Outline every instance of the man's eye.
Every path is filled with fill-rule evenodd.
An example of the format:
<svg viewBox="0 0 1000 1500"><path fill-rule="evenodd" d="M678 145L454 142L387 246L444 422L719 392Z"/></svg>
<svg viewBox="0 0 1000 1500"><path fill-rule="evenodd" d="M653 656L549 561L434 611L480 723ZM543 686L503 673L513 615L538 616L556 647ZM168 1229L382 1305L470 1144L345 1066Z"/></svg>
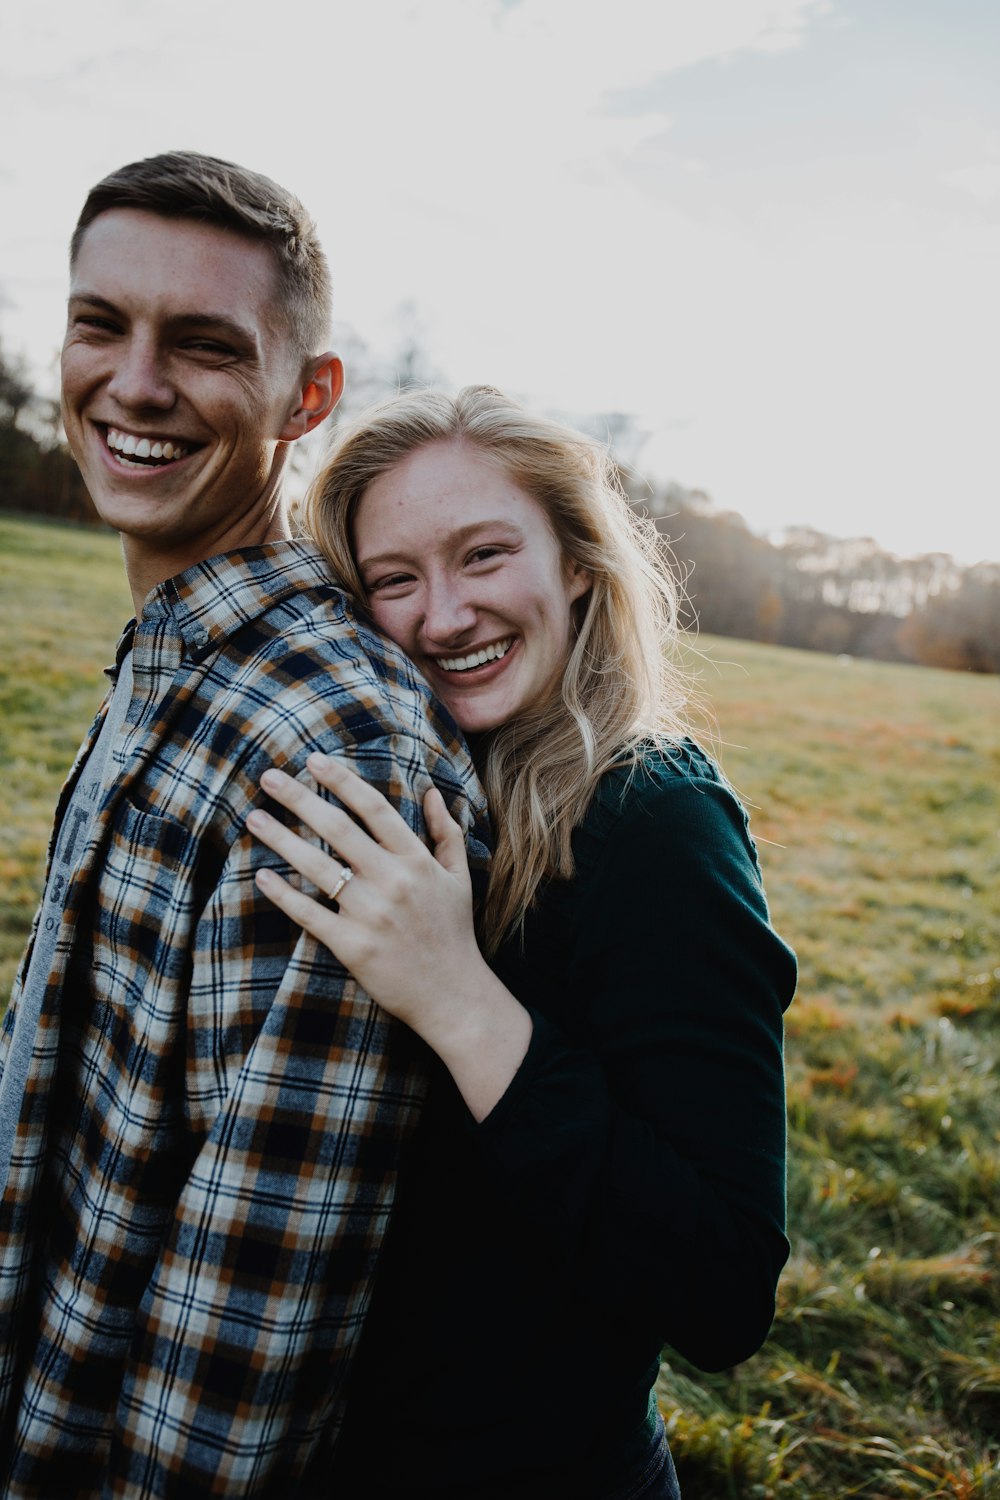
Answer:
<svg viewBox="0 0 1000 1500"><path fill-rule="evenodd" d="M79 315L73 319L75 325L93 331L115 333L119 331L119 326L109 318L93 315Z"/></svg>
<svg viewBox="0 0 1000 1500"><path fill-rule="evenodd" d="M218 357L232 357L235 352L231 347L218 341L209 339L194 339L189 341L183 346L190 352L201 353Z"/></svg>

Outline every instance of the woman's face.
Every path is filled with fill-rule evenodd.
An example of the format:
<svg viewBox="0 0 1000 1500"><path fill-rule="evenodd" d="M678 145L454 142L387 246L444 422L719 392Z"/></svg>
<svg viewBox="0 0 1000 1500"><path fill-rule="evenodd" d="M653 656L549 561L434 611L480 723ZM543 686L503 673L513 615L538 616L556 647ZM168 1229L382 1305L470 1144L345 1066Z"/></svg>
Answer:
<svg viewBox="0 0 1000 1500"><path fill-rule="evenodd" d="M575 565L565 563L541 506L469 444L454 440L431 443L416 450L371 485L360 502L354 524L354 553L374 620L418 666L466 734L490 731L544 700L560 678L572 644L572 604L591 587L591 577Z"/></svg>

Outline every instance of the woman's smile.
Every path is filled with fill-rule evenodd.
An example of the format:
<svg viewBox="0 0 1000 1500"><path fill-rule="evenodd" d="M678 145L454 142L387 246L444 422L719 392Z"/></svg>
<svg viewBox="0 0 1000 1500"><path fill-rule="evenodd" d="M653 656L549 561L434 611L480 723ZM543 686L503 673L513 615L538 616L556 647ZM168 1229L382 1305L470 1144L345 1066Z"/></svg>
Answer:
<svg viewBox="0 0 1000 1500"><path fill-rule="evenodd" d="M441 657L434 664L441 669L450 673L467 673L495 661L501 661L505 659L513 644L513 640L509 638L483 647L475 647L461 656L447 658Z"/></svg>

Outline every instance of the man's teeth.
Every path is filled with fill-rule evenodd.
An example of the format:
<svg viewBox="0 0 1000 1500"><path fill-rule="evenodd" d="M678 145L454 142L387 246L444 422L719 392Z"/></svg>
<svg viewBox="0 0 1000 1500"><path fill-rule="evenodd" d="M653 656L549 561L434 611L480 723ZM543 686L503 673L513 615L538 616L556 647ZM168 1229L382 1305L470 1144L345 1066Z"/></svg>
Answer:
<svg viewBox="0 0 1000 1500"><path fill-rule="evenodd" d="M189 450L186 444L170 439L151 439L144 437L137 438L132 434L108 427L106 440L109 448L124 459L147 460L164 463L173 461L186 456Z"/></svg>
<svg viewBox="0 0 1000 1500"><path fill-rule="evenodd" d="M438 658L438 665L444 670L451 672L466 671L484 664L489 661L501 658L506 655L512 644L512 637L508 639L493 643L472 654L463 657L453 658Z"/></svg>

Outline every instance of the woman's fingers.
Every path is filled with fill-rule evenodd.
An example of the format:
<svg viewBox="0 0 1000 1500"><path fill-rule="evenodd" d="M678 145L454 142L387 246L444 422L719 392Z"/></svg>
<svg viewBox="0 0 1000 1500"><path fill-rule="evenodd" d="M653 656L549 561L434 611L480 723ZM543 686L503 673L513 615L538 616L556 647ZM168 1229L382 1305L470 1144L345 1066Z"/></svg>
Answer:
<svg viewBox="0 0 1000 1500"><path fill-rule="evenodd" d="M383 1008L411 1026L434 1047L434 1038L455 1037L468 996L469 975L486 970L476 945L471 886L463 833L435 788L425 794L424 809L433 856L381 794L339 763L313 755L306 764L321 786L333 792L342 806L334 807L285 774L269 771L262 778L262 787L334 848L334 858L258 808L248 814L248 828L303 876L338 903L337 911L295 889L273 871L257 872L258 888L290 917L331 950L350 973ZM337 889L347 867L358 875ZM354 817L363 820L373 838L355 824ZM354 840L360 841L360 857L354 854Z"/></svg>
<svg viewBox="0 0 1000 1500"><path fill-rule="evenodd" d="M261 786L267 794L294 814L297 819L330 845L343 862L357 868L365 867L377 852L375 844L342 809L333 806L298 780L272 767L261 775Z"/></svg>
<svg viewBox="0 0 1000 1500"><path fill-rule="evenodd" d="M314 845L307 842L261 809L254 809L247 817L247 826L251 832L326 895L331 896L343 877L346 868L352 868L346 861L332 858ZM341 883L341 890L337 892L336 900L347 887Z"/></svg>
<svg viewBox="0 0 1000 1500"><path fill-rule="evenodd" d="M307 758L307 768L320 784L333 792L341 803L361 819L379 844L388 851L401 854L412 853L420 841L397 811L379 791L355 773L344 762L316 751Z"/></svg>
<svg viewBox="0 0 1000 1500"><path fill-rule="evenodd" d="M258 870L255 878L257 884L263 893L295 922L336 954L336 934L338 918L334 912L298 890L271 869Z"/></svg>
<svg viewBox="0 0 1000 1500"><path fill-rule="evenodd" d="M406 883L416 882L423 894L428 872L423 862L428 860L428 850L381 793L335 759L316 753L308 758L307 767L320 785L334 793L342 806L334 806L287 773L271 768L261 776L261 787L331 848L334 858L259 808L252 811L246 820L249 830L328 896L339 901L338 883L347 869L373 882L392 905L406 899ZM431 787L424 797L424 814L437 866L464 886L469 880L464 831L451 816L439 791ZM349 814L362 818L372 837Z"/></svg>
<svg viewBox="0 0 1000 1500"><path fill-rule="evenodd" d="M443 868L453 875L468 874L468 860L463 829L450 814L443 797L436 787L432 787L425 795L423 805L426 826L433 843L434 857Z"/></svg>

